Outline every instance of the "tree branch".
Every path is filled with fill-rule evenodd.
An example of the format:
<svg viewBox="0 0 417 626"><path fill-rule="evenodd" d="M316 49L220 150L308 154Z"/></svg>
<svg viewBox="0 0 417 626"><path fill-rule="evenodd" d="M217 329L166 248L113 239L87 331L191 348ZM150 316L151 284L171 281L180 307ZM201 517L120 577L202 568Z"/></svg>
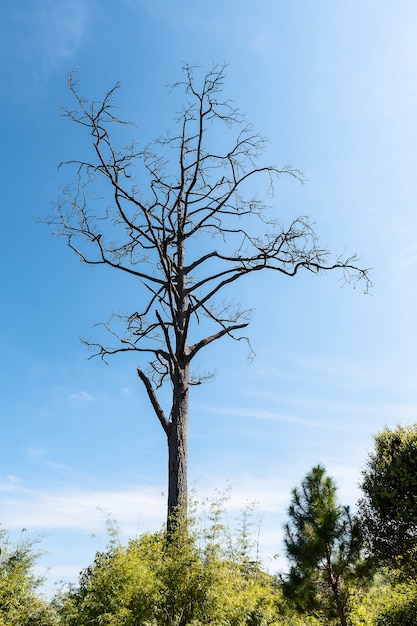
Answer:
<svg viewBox="0 0 417 626"><path fill-rule="evenodd" d="M163 429L168 436L171 428L171 424L167 418L160 404L155 391L150 380L144 372L139 368L137 368L137 372L139 377L143 383L145 387L146 391L155 413Z"/></svg>
<svg viewBox="0 0 417 626"><path fill-rule="evenodd" d="M189 362L196 354L199 350L220 338L226 335L231 335L232 332L236 330L242 329L248 326L249 322L244 323L230 326L224 328L220 331L216 333L201 340L189 348L190 351L188 357Z"/></svg>

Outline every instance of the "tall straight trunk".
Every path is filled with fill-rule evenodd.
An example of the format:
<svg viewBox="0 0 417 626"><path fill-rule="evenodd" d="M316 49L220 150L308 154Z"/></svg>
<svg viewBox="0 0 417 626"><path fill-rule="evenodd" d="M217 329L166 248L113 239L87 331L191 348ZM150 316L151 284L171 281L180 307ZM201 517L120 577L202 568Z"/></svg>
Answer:
<svg viewBox="0 0 417 626"><path fill-rule="evenodd" d="M187 482L188 436L189 390L189 367L187 363L181 371L173 390L173 401L170 428L167 434L168 452L168 511L167 524L168 534L174 529L176 515L186 516L188 495Z"/></svg>
<svg viewBox="0 0 417 626"><path fill-rule="evenodd" d="M168 497L167 524L168 536L174 528L179 515L184 518L187 514L188 494L187 478L188 448L189 387L189 366L187 342L188 322L187 324L188 314L187 273L185 269L185 240L184 231L185 227L184 206L181 190L178 197L177 210L176 272L175 319L175 356L171 378L173 388L172 405L169 430L167 434L168 444Z"/></svg>

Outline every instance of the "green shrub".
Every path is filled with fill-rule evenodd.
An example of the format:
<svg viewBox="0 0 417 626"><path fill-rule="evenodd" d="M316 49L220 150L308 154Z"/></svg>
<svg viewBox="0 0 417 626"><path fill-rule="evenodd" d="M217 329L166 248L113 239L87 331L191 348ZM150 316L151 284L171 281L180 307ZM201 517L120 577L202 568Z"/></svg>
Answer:
<svg viewBox="0 0 417 626"><path fill-rule="evenodd" d="M56 600L62 622L67 626L131 626L135 625L152 626L156 625L183 626L264 626L285 624L279 618L279 600L281 596L273 577L267 574L250 554L247 517L237 538L232 538L229 530L221 521L221 506L216 502L205 516L205 524L198 524L191 519L178 521L174 532L168 539L164 531L143 535L124 546L113 536L106 551L97 554L94 563L83 572L77 585Z"/></svg>
<svg viewBox="0 0 417 626"><path fill-rule="evenodd" d="M411 582L401 584L393 585L389 591L385 593L385 606L380 611L374 622L375 626L415 626L417 623L417 587L415 582Z"/></svg>
<svg viewBox="0 0 417 626"><path fill-rule="evenodd" d="M380 615L375 622L375 626L415 626L417 623L417 597L404 602L401 606L392 607Z"/></svg>
<svg viewBox="0 0 417 626"><path fill-rule="evenodd" d="M23 539L16 544L11 543L5 530L0 528L0 626L51 626L57 623L53 609L37 595L38 590L43 581L42 578L36 576L33 571L35 562L39 555L33 548L37 540Z"/></svg>

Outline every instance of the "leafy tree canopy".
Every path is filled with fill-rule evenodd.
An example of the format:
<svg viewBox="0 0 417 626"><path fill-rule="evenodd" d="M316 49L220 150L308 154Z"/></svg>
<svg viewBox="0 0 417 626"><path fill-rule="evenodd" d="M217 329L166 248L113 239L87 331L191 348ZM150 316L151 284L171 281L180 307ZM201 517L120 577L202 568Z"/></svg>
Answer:
<svg viewBox="0 0 417 626"><path fill-rule="evenodd" d="M396 569L404 576L410 576L415 578L417 562L417 424L408 427L399 426L395 429L385 429L375 436L375 450L369 456L364 470L361 486L364 496L360 503L361 511L361 519L370 550L380 563Z"/></svg>

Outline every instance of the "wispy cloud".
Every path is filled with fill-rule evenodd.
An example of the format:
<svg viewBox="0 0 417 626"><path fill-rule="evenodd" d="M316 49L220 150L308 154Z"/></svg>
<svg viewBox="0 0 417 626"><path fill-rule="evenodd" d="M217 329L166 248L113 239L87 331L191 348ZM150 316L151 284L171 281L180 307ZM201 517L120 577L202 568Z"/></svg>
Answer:
<svg viewBox="0 0 417 626"><path fill-rule="evenodd" d="M228 416L233 418L238 417L245 417L253 419L257 419L292 423L299 424L305 424L311 426L316 426L322 428L333 428L333 425L323 422L316 422L297 416L269 410L263 410L256 407L248 408L249 407L229 406L214 406L209 405L205 406L200 406L199 409L208 413Z"/></svg>
<svg viewBox="0 0 417 626"><path fill-rule="evenodd" d="M4 62L2 71L5 75L5 81L8 92L22 90L22 94L29 94L31 90L38 88L41 82L64 61L74 58L86 40L92 10L91 3L86 0L47 0L46 2L28 4L23 11L21 6L10 7L0 28L0 52Z"/></svg>
<svg viewBox="0 0 417 626"><path fill-rule="evenodd" d="M41 567L48 568L48 594L54 594L53 583L65 579L74 582L82 569L91 563L96 549L104 549L107 541L106 519L115 520L116 527L120 529L122 541L135 537L144 532L154 532L161 528L165 520L166 510L166 496L156 487L127 487L119 490L64 487L60 490L46 491L27 487L17 477L12 476L0 483L0 505L3 511L2 526L15 535L25 528L31 535L41 533L42 547L48 551L40 563L40 573L45 574ZM256 506L251 518L254 538L259 540L258 552L261 559L271 572L285 568L285 559L278 560L273 557L280 551L282 521L288 504L291 485L290 479L269 478L267 482L248 475L232 482L229 497L225 502L225 520L232 530L240 525L242 511L253 502ZM210 502L219 497L219 485L223 481L213 476L211 480L197 485L196 497L201 503L205 498ZM57 539L61 546L59 553L55 553Z"/></svg>
<svg viewBox="0 0 417 626"><path fill-rule="evenodd" d="M40 465L49 469L67 472L72 472L73 468L68 465L61 463L49 458L48 451L45 447L33 446L28 449L28 454L31 458L36 460Z"/></svg>
<svg viewBox="0 0 417 626"><path fill-rule="evenodd" d="M48 59L52 63L56 60L66 59L74 55L82 43L86 33L87 25L90 14L90 10L85 0L62 0L59 2L49 2L43 9L40 14L40 32L45 34L48 33L49 37L43 43L43 48Z"/></svg>
<svg viewBox="0 0 417 626"><path fill-rule="evenodd" d="M332 398L331 391L335 392L339 398L343 398L347 393L352 397L352 393L357 394L365 392L368 397L373 393L378 394L395 391L405 399L410 392L414 394L417 390L417 383L415 375L414 360L409 361L407 352L411 344L416 340L410 336L408 345L396 345L397 353L392 353L388 345L378 350L379 346L375 346L375 352L355 354L353 357L332 353L319 357L285 353L281 355L281 361L288 364L287 369L275 368L269 364L267 368L260 370L261 383L257 384L258 389L253 385L245 390L246 395L263 395L266 388L273 397L275 392L271 392L271 380L276 384L280 381L296 382L303 390L303 397L295 400L303 402L310 390L317 398L317 392L322 386L326 386L326 397ZM387 331L387 340L391 337ZM281 401L284 396L280 393Z"/></svg>
<svg viewBox="0 0 417 626"><path fill-rule="evenodd" d="M88 533L103 531L103 510L115 517L123 532L129 535L134 535L139 527L158 529L164 518L165 499L157 488L143 487L139 489L132 487L117 491L107 490L80 489L65 487L60 491L44 491L26 487L14 477L6 482L0 484L0 497L4 514L1 521L4 527L11 529L27 528L33 531L49 531L53 529L81 530Z"/></svg>
<svg viewBox="0 0 417 626"><path fill-rule="evenodd" d="M99 542L102 550L106 540L106 518L114 519L122 534L121 540L134 537L144 532L158 530L164 522L166 513L166 496L156 487L137 487L129 486L122 490L96 489L64 487L61 491L46 491L25 487L17 477L11 475L6 482L0 482L0 504L4 513L1 525L11 531L19 531L24 527L29 533L46 533L45 545L56 534L71 553L65 556L67 564L61 563L55 556L53 565L44 560L52 568L48 577L52 582L62 579L75 580L81 568L87 566ZM212 475L202 484L196 484L196 499L200 502L212 502L225 496L224 505L225 522L231 529L238 528L242 520L242 511L248 508L253 510L248 519L252 527L252 538L259 542L257 548L258 556L270 572L286 569L286 563L281 544L283 534L282 529L290 499L290 492L299 480L294 477L294 471L289 471L285 477L269 476L267 480L244 473L226 485L218 476ZM347 478L347 469L340 465L334 476L340 488L342 504L354 504L357 498L357 491L353 490ZM95 538L89 545L84 544L89 536ZM203 507L199 511L203 516Z"/></svg>
<svg viewBox="0 0 417 626"><path fill-rule="evenodd" d="M19 529L24 527L31 531L49 532L53 530L82 531L86 533L99 533L103 531L105 513L115 518L122 532L129 537L145 530L157 530L165 520L166 508L166 496L158 487L144 486L138 488L131 486L118 490L64 487L60 490L40 490L25 486L17 477L9 476L6 481L0 482L0 501L3 511L2 524L9 529ZM248 475L242 476L225 485L225 494L231 488L225 500L225 506L231 523L248 504L254 504L260 517L273 518L285 511L292 485L290 476L285 478L271 477L267 481ZM222 482L218 476L196 485L196 498L201 502L205 500L211 501L221 497L222 490L218 487Z"/></svg>
<svg viewBox="0 0 417 626"><path fill-rule="evenodd" d="M85 391L76 391L78 392L74 392L69 395L69 399L73 401L84 401L89 402L93 401L93 396L89 393Z"/></svg>

